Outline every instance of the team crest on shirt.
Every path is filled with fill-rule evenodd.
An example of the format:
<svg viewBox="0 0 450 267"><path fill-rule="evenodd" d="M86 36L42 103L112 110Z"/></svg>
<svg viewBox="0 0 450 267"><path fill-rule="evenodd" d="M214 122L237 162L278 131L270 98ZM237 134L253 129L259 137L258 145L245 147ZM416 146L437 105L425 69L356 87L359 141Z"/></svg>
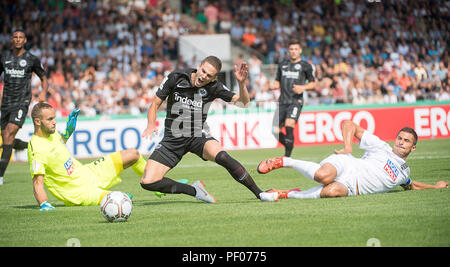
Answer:
<svg viewBox="0 0 450 267"><path fill-rule="evenodd" d="M399 171L393 162L388 159L386 165L385 163L384 169L394 182L395 182L399 174Z"/></svg>
<svg viewBox="0 0 450 267"><path fill-rule="evenodd" d="M69 158L64 164L64 166L69 176L70 175L73 173L74 169L74 164L72 158Z"/></svg>
<svg viewBox="0 0 450 267"><path fill-rule="evenodd" d="M294 67L295 70L300 70L301 69L301 65L300 64L296 64Z"/></svg>
<svg viewBox="0 0 450 267"><path fill-rule="evenodd" d="M26 60L23 59L19 61L19 65L22 67L25 67L27 64Z"/></svg>
<svg viewBox="0 0 450 267"><path fill-rule="evenodd" d="M206 89L202 88L201 87L198 91L198 95L199 94L203 97L207 96L207 94L208 94Z"/></svg>

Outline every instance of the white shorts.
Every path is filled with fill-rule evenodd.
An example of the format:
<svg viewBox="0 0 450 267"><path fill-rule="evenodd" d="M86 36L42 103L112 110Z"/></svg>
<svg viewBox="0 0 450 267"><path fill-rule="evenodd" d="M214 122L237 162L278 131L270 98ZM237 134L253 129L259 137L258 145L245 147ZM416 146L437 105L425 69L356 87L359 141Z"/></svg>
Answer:
<svg viewBox="0 0 450 267"><path fill-rule="evenodd" d="M354 160L355 158L350 154L333 154L321 161L320 164L321 166L326 163L332 164L337 170L337 176L335 179L336 182L339 182L346 186L348 190L348 196L352 196L356 195L357 189L357 178L355 165Z"/></svg>

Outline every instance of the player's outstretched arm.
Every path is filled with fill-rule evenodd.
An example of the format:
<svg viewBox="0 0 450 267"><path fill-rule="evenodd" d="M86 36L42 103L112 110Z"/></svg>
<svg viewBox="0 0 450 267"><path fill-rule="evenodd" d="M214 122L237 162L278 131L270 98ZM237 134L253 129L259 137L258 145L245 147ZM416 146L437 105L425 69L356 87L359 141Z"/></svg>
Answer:
<svg viewBox="0 0 450 267"><path fill-rule="evenodd" d="M250 99L246 85L246 81L248 76L248 67L247 63L243 62L240 66L236 65L234 67L235 76L239 86L239 94L234 95L231 102L238 106L242 107L246 107L247 105L250 101Z"/></svg>
<svg viewBox="0 0 450 267"><path fill-rule="evenodd" d="M65 132L61 134L63 140L65 144L76 128L77 118L80 112L80 109L77 108L71 112L68 117L66 123L66 127Z"/></svg>
<svg viewBox="0 0 450 267"><path fill-rule="evenodd" d="M425 184L417 181L411 181L410 185L402 186L404 190L414 190L431 189L448 188L449 186L449 184L447 182L443 181L439 181L434 185Z"/></svg>
<svg viewBox="0 0 450 267"><path fill-rule="evenodd" d="M46 76L44 74L41 78L40 76L41 81L41 85L42 89L38 97L38 101L40 102L44 102L46 101L46 97L48 89L48 80Z"/></svg>
<svg viewBox="0 0 450 267"><path fill-rule="evenodd" d="M163 101L160 97L155 97L148 111L147 116L147 127L142 134L143 139L148 137L148 138L152 139L153 133L158 134L158 129L156 125L157 112Z"/></svg>
<svg viewBox="0 0 450 267"><path fill-rule="evenodd" d="M33 187L35 199L36 199L40 207L40 211L47 211L56 209L49 203L48 198L44 188L44 175L35 175L33 179Z"/></svg>
<svg viewBox="0 0 450 267"><path fill-rule="evenodd" d="M339 150L335 150L336 155L337 154L345 154L352 153L353 138L355 137L359 140L361 140L363 134L365 130L365 129L360 126L349 120L345 120L342 125L342 134L343 136L344 148Z"/></svg>

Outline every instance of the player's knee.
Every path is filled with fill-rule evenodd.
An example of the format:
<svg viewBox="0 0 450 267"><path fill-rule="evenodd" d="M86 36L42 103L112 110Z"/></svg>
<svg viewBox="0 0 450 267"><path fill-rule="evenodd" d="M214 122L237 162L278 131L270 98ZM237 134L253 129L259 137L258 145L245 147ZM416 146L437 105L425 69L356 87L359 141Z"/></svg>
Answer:
<svg viewBox="0 0 450 267"><path fill-rule="evenodd" d="M163 179L161 178L163 177L156 177L154 176L146 177L145 173L144 175L141 179L141 184L150 184L155 183Z"/></svg>
<svg viewBox="0 0 450 267"><path fill-rule="evenodd" d="M134 148L130 148L132 149L128 149L127 152L130 156L130 158L131 158L136 161L139 160L140 156L140 154L138 150Z"/></svg>
<svg viewBox="0 0 450 267"><path fill-rule="evenodd" d="M123 166L124 169L128 168L134 164L139 160L140 156L140 155L139 151L133 148L130 149L125 150L121 150L123 151L113 153L113 155L116 154L120 153L120 155Z"/></svg>
<svg viewBox="0 0 450 267"><path fill-rule="evenodd" d="M326 185L332 183L334 179L329 171L321 168L319 168L314 175L314 180L315 180L320 183Z"/></svg>
<svg viewBox="0 0 450 267"><path fill-rule="evenodd" d="M332 183L335 179L337 175L337 171L335 167L332 165L328 163L326 163L323 165L315 172L314 177L315 181L325 185Z"/></svg>
<svg viewBox="0 0 450 267"><path fill-rule="evenodd" d="M343 184L336 182L335 182L326 186L322 189L321 194L320 193L321 198L328 198L339 197L343 197L348 195L348 190Z"/></svg>

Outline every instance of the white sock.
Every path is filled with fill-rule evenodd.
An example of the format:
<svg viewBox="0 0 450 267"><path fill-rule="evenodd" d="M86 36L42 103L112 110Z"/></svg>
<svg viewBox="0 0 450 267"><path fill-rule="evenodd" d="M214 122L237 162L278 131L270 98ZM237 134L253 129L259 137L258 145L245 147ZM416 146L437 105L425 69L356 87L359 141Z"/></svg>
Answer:
<svg viewBox="0 0 450 267"><path fill-rule="evenodd" d="M288 198L305 199L315 199L320 198L320 194L322 190L323 186L324 185L319 185L321 186L314 187L309 189L305 191L293 191L287 194Z"/></svg>
<svg viewBox="0 0 450 267"><path fill-rule="evenodd" d="M303 174L304 176L313 181L315 181L314 179L314 175L316 171L321 167L318 163L307 161L298 160L286 157L284 157L283 160L283 166L292 168Z"/></svg>

